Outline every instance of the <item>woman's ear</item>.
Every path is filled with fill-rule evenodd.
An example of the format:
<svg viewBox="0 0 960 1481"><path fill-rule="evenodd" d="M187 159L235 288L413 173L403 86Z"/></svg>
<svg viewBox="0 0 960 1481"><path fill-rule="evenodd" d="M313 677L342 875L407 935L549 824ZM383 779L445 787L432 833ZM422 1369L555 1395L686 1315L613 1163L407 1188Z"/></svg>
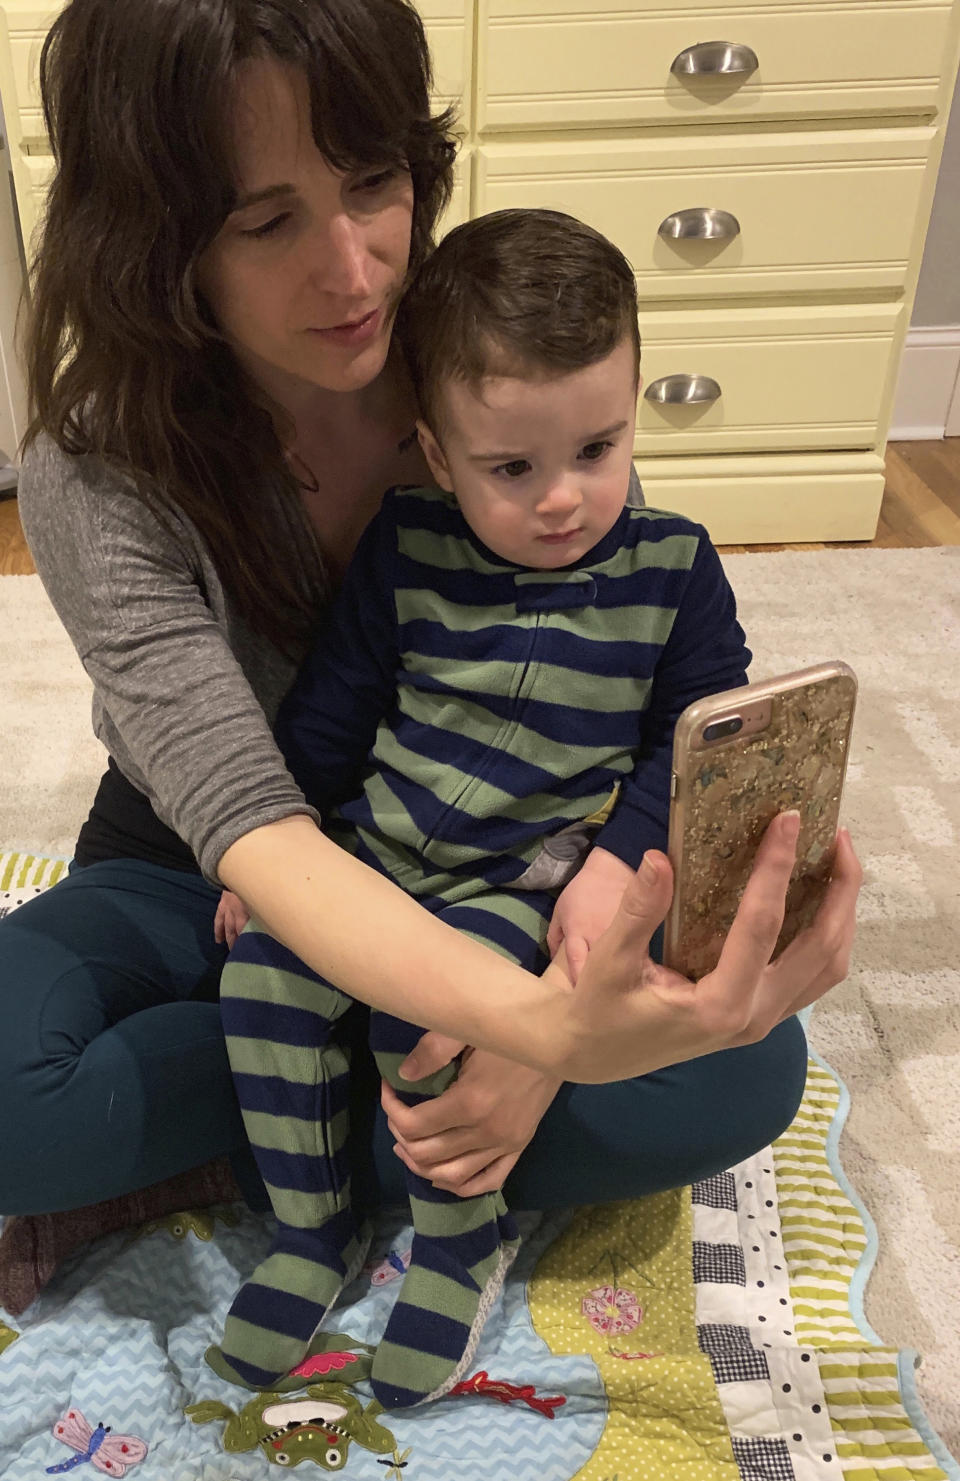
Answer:
<svg viewBox="0 0 960 1481"><path fill-rule="evenodd" d="M438 486L448 492L453 492L453 482L442 447L427 424L421 418L416 424L418 439L431 473Z"/></svg>

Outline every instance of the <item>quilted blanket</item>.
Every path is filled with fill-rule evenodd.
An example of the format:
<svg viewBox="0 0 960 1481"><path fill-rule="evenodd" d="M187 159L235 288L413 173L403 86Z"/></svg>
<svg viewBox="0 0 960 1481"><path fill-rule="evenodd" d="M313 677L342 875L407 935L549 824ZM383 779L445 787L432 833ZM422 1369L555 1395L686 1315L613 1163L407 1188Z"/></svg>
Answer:
<svg viewBox="0 0 960 1481"><path fill-rule="evenodd" d="M714 1178L642 1200L518 1217L524 1242L465 1380L446 1398L420 1409L384 1414L373 1401L364 1375L402 1278L412 1233L402 1209L383 1212L369 1265L328 1316L329 1348L291 1391L251 1396L217 1378L203 1363L204 1348L217 1338L235 1289L264 1255L272 1221L237 1207L178 1214L79 1251L18 1323L0 1320L0 1475L16 1481L78 1469L148 1481L247 1481L275 1465L343 1472L360 1481L485 1481L501 1476L568 1481L816 1481L960 1481L960 1470L924 1417L912 1380L916 1355L884 1346L863 1317L862 1293L876 1249L872 1225L845 1182L836 1153L848 1097L834 1073L812 1054L804 1100L795 1122L773 1146ZM55 861L0 854L0 913L14 907L60 874Z"/></svg>

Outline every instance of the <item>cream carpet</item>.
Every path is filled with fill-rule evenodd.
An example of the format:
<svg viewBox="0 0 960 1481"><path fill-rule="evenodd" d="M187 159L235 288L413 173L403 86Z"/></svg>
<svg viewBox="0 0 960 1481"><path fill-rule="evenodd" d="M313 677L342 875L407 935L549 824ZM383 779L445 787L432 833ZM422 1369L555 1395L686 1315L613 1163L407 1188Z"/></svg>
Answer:
<svg viewBox="0 0 960 1481"><path fill-rule="evenodd" d="M0 578L0 848L70 854L93 797L96 781L105 767L105 751L93 735L90 718L91 686L36 576L4 576Z"/></svg>
<svg viewBox="0 0 960 1481"><path fill-rule="evenodd" d="M845 1079L853 1102L839 1150L848 1178L879 1228L879 1255L865 1296L866 1316L882 1341L924 1354L917 1384L932 1421L955 1456L960 1454L960 783L960 547L930 550L793 552L725 557L755 658L756 678L837 656L846 659L860 675L861 691L844 814L867 871L852 976L816 1008L811 1027L812 1045ZM102 766L102 750L89 734L89 686L34 576L0 578L0 846L68 853Z"/></svg>

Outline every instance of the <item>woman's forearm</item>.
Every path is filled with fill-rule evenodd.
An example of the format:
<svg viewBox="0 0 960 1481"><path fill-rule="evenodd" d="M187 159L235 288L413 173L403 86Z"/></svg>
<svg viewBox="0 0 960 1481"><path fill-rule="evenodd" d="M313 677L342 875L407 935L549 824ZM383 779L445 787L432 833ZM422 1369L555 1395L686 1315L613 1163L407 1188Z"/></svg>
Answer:
<svg viewBox="0 0 960 1481"><path fill-rule="evenodd" d="M264 927L314 969L353 997L415 1024L434 1029L562 1079L571 1046L565 1042L564 1015L557 1009L570 985L560 972L537 977L437 919L399 887L328 840L307 816L299 815L257 828L240 838L224 853L218 870L222 884L238 895Z"/></svg>

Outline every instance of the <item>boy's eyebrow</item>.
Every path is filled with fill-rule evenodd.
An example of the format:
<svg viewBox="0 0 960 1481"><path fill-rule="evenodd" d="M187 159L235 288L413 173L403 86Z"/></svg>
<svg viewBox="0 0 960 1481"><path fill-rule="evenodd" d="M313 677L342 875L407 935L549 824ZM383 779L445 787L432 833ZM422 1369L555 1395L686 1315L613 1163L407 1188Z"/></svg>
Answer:
<svg viewBox="0 0 960 1481"><path fill-rule="evenodd" d="M239 198L233 206L230 214L235 214L254 205L273 198L294 194L297 186L287 183L270 186L258 191L249 193Z"/></svg>
<svg viewBox="0 0 960 1481"><path fill-rule="evenodd" d="M503 462L517 460L523 456L521 453L507 451L505 452L487 452L468 454L468 461L477 462ZM615 424L587 436L579 440L580 445L585 446L591 443L601 441L622 431L630 424L625 420L621 420Z"/></svg>

